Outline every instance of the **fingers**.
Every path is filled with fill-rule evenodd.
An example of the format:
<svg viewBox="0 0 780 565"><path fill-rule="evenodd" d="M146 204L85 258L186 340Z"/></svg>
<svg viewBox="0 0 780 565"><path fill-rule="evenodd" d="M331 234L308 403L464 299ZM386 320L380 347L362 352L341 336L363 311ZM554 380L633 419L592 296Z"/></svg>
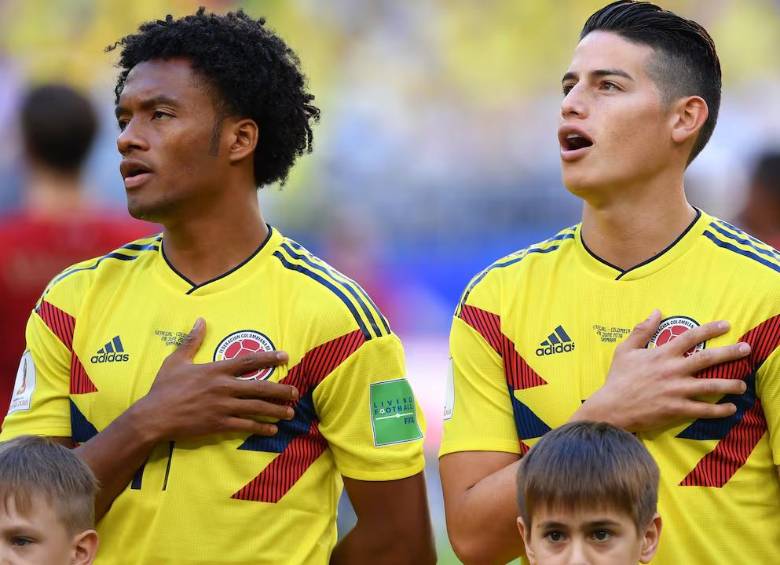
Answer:
<svg viewBox="0 0 780 565"><path fill-rule="evenodd" d="M733 415L737 409L733 403L728 403L716 404L699 401L689 401L680 412L687 419L706 419L725 418Z"/></svg>
<svg viewBox="0 0 780 565"><path fill-rule="evenodd" d="M274 424L270 423L258 422L254 420L235 417L230 417L225 420L224 427L225 431L233 431L247 433L262 436L274 436L278 431L278 427Z"/></svg>
<svg viewBox="0 0 780 565"><path fill-rule="evenodd" d="M746 391L746 383L740 379L699 379L692 377L687 379L682 389L683 395L689 398L705 396L740 395Z"/></svg>
<svg viewBox="0 0 780 565"><path fill-rule="evenodd" d="M175 354L182 356L191 361L194 357L202 343L205 335L205 319L198 317L192 329L175 351Z"/></svg>
<svg viewBox="0 0 780 565"><path fill-rule="evenodd" d="M294 416L294 410L290 406L272 403L262 400L241 398L234 400L227 405L232 414L242 417L271 419L276 421L281 420L291 420Z"/></svg>
<svg viewBox="0 0 780 565"><path fill-rule="evenodd" d="M235 379L230 385L234 395L241 398L258 398L285 403L298 400L299 396L299 392L294 386L268 381L242 380Z"/></svg>
<svg viewBox="0 0 780 565"><path fill-rule="evenodd" d="M258 369L276 366L286 363L288 359L286 352L280 351L264 351L262 352L254 353L231 359L218 361L211 364L213 369L221 373L238 376L254 371Z"/></svg>
<svg viewBox="0 0 780 565"><path fill-rule="evenodd" d="M728 322L724 321L714 321L687 331L663 345L669 352L675 355L681 355L693 348L700 343L706 342L708 340L722 335L729 331L730 326Z"/></svg>
<svg viewBox="0 0 780 565"><path fill-rule="evenodd" d="M750 345L746 343L743 342L735 344L702 350L691 355L684 360L688 368L687 371L693 374L716 365L737 360L745 357L749 355L751 351Z"/></svg>
<svg viewBox="0 0 780 565"><path fill-rule="evenodd" d="M646 320L637 325L623 342L622 345L631 349L640 349L645 347L657 330L661 319L661 312L656 308Z"/></svg>

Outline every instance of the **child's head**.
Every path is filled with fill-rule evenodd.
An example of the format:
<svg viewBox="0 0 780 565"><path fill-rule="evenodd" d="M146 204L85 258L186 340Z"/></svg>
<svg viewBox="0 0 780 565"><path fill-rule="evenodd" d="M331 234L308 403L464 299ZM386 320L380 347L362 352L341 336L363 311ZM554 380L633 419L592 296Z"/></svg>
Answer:
<svg viewBox="0 0 780 565"><path fill-rule="evenodd" d="M90 469L70 450L48 439L34 436L23 436L0 445L0 563L38 565L87 565L93 562L98 545L97 534L94 529L94 501L97 488L96 480Z"/></svg>
<svg viewBox="0 0 780 565"><path fill-rule="evenodd" d="M546 434L521 460L517 478L519 515L518 525L530 562L541 565L587 563L602 565L634 565L639 561L648 562L656 551L662 522L656 510L659 476L658 467L642 444L632 434L605 423L577 422L562 426Z"/></svg>

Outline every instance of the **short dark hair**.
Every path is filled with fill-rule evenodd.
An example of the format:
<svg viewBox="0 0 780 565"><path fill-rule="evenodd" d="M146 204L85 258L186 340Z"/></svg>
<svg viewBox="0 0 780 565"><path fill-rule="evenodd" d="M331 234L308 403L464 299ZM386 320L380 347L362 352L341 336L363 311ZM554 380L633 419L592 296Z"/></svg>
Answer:
<svg viewBox="0 0 780 565"><path fill-rule="evenodd" d="M776 198L780 198L780 149L776 150L769 150L761 154L756 160L753 169L753 173L752 177L753 181L759 184L770 194Z"/></svg>
<svg viewBox="0 0 780 565"><path fill-rule="evenodd" d="M562 426L544 435L540 440L522 459L517 473L517 496L519 512L527 528L531 527L534 509L541 507L568 510L576 510L589 508L618 510L630 514L639 532L648 525L656 512L659 475L658 467L644 446L632 434L606 423L586 422L574 422Z"/></svg>
<svg viewBox="0 0 780 565"><path fill-rule="evenodd" d="M216 95L216 105L219 121L227 115L247 117L257 122L260 128L260 140L254 154L255 185L260 186L279 181L283 184L297 157L312 150L313 133L310 122L319 120L320 110L311 103L315 97L306 90L306 79L300 69L300 63L295 53L272 31L266 27L264 18L255 20L240 10L223 15L209 14L201 6L195 14L176 19L169 15L163 20L147 22L141 25L138 32L125 37L106 49L110 50L121 46L120 72L115 89L117 103L130 70L139 63L159 59L184 58L190 61L194 70L202 75Z"/></svg>
<svg viewBox="0 0 780 565"><path fill-rule="evenodd" d="M59 519L70 535L94 528L94 502L98 486L94 475L88 466L70 450L47 438L35 436L22 436L0 444L0 500L7 513L9 503L12 499L18 512L23 514L29 512L36 498L40 496L55 510Z"/></svg>
<svg viewBox="0 0 780 565"><path fill-rule="evenodd" d="M585 24L580 35L580 40L593 31L613 32L632 42L648 46L656 50L657 56L649 71L651 76L658 86L666 103L685 96L699 96L705 100L710 113L700 131L689 158L689 163L696 157L708 142L717 122L721 96L721 68L713 40L706 30L697 22L683 18L652 3L629 0L618 0L593 13Z"/></svg>
<svg viewBox="0 0 780 565"><path fill-rule="evenodd" d="M21 103L20 122L24 147L30 157L48 167L64 173L77 173L85 161L95 137L98 123L96 113L91 103L86 97L70 87L62 84L48 84L33 88L25 94Z"/></svg>

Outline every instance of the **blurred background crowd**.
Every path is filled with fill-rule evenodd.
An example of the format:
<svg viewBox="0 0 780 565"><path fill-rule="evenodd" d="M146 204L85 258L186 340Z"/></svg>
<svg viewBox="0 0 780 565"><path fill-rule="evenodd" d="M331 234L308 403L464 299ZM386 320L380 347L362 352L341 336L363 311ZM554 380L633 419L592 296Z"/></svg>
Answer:
<svg viewBox="0 0 780 565"><path fill-rule="evenodd" d="M260 191L261 204L270 222L360 282L377 301L406 345L409 374L428 417L429 477L435 482L435 451L439 437L450 318L459 294L472 275L498 257L546 237L578 220L579 204L560 184L557 133L560 85L583 22L607 0L199 0L0 0L0 291L4 291L0 353L1 379L12 380L22 351L21 329L5 323L14 307L28 312L48 279L67 264L105 252L156 227L126 221L112 104L116 54L103 49L147 20L192 13L199 4L217 12L241 7L254 17L263 16L299 55L323 116L315 132L315 153L302 159L284 187L270 186ZM780 0L660 0L658 4L702 23L715 39L724 72L723 101L718 125L708 147L689 169L687 187L691 202L780 246L780 67L775 50L780 41ZM62 185L79 186L83 196L49 197L56 179L39 171L23 132L24 104L32 87L51 82L67 84L83 92L93 104L95 138L82 172L63 170ZM25 249L31 237L19 229L20 217L25 225L50 222L71 225L72 237L43 236L43 244ZM438 484L431 485L434 520L440 531L442 562L448 559Z"/></svg>

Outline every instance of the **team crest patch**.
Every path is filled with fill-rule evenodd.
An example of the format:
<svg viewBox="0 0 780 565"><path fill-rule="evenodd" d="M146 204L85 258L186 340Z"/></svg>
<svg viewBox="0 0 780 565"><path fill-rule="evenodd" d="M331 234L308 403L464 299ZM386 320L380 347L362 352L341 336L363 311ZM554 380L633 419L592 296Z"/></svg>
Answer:
<svg viewBox="0 0 780 565"><path fill-rule="evenodd" d="M233 359L253 353L265 351L274 351L275 347L271 341L266 335L254 330L243 330L233 333L222 339L216 348L214 353L213 360L217 361ZM237 378L244 380L264 380L269 378L276 368L272 366L238 376Z"/></svg>
<svg viewBox="0 0 780 565"><path fill-rule="evenodd" d="M675 316L662 320L657 331L648 343L647 348L659 347L674 339L683 333L689 330L700 326L700 324L691 318L683 316ZM686 357L705 348L705 343L701 342L689 350L685 354Z"/></svg>

